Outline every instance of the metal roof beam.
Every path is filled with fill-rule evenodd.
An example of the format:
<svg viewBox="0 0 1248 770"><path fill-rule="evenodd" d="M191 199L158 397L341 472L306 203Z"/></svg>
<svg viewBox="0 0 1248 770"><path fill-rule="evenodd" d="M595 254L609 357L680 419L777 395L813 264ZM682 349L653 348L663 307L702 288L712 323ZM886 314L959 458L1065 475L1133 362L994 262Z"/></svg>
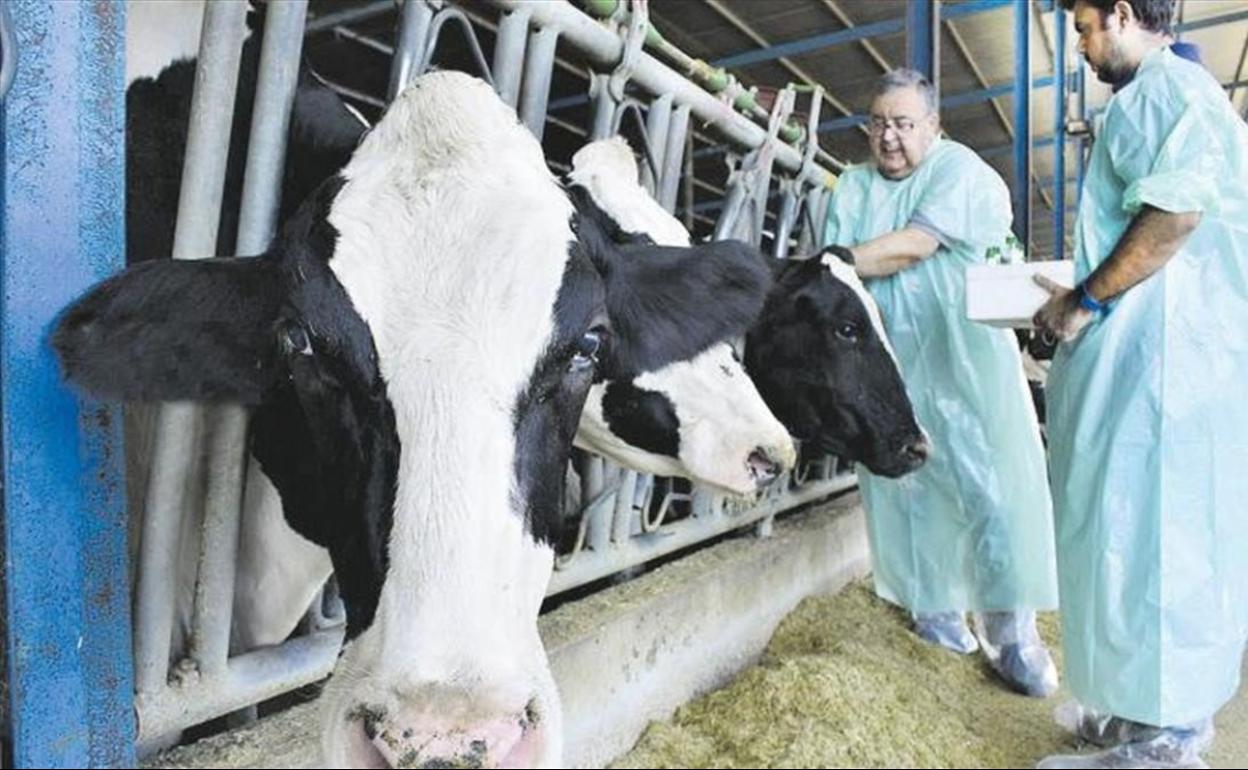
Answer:
<svg viewBox="0 0 1248 770"><path fill-rule="evenodd" d="M847 43L864 41L871 38L903 33L905 29L905 18L894 18L803 38L762 48L742 51L716 59L712 64L724 67L744 67L785 57L808 53ZM942 18L946 20L955 19L1012 6L1014 0L973 0L969 2L942 7ZM1040 9L1046 12L1052 9L1052 0L1041 0Z"/></svg>
<svg viewBox="0 0 1248 770"><path fill-rule="evenodd" d="M1188 32L1214 26L1248 20L1248 10L1244 10L1184 23L1175 26L1175 33L1181 33Z"/></svg>

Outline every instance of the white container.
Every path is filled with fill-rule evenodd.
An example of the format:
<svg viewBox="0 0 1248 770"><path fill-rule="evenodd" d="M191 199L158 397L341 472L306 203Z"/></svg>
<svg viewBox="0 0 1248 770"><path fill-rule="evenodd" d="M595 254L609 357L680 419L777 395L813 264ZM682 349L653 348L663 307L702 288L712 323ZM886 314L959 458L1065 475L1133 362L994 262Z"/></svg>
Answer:
<svg viewBox="0 0 1248 770"><path fill-rule="evenodd" d="M968 319L998 327L1015 328L1031 328L1033 315L1048 301L1050 294L1034 282L1034 275L1043 274L1058 284L1068 287L1074 287L1074 262L1067 260L1004 264L973 265L966 268L966 311Z"/></svg>

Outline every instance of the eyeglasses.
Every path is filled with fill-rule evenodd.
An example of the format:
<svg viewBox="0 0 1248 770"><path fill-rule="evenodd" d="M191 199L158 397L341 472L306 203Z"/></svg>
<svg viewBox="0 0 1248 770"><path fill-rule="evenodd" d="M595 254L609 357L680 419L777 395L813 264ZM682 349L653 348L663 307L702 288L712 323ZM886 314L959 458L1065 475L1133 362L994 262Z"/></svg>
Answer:
<svg viewBox="0 0 1248 770"><path fill-rule="evenodd" d="M912 133L918 124L916 120L907 118L887 119L876 116L872 116L868 123L868 129L871 134L879 136L883 134L887 129L891 128L898 134L902 136L906 136Z"/></svg>

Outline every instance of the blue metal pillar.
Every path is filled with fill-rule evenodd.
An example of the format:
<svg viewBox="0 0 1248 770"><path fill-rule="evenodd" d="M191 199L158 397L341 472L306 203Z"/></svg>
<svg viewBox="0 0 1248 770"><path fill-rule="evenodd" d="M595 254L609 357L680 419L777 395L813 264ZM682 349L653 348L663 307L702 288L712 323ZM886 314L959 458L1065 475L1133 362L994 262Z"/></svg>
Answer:
<svg viewBox="0 0 1248 770"><path fill-rule="evenodd" d="M124 266L124 4L108 1L17 0L8 4L15 23L19 58L17 77L0 113L0 315L3 319L0 359L0 466L3 476L4 631L9 702L9 729L16 767L133 767L135 737L121 410L116 406L77 396L63 383L47 337L56 314L91 284Z"/></svg>
<svg viewBox="0 0 1248 770"><path fill-rule="evenodd" d="M1067 72L1067 23L1065 11L1059 3L1054 11L1055 37L1055 91L1057 98L1055 113L1054 146L1054 259L1061 260L1065 258L1066 172L1065 166L1066 146L1066 126L1068 93L1066 76Z"/></svg>
<svg viewBox="0 0 1248 770"><path fill-rule="evenodd" d="M1013 190L1014 230L1026 253L1030 257L1030 186L1031 170L1030 69L1030 23L1031 9L1029 0L1014 0L1015 81L1013 94L1014 102L1014 183Z"/></svg>
<svg viewBox="0 0 1248 770"><path fill-rule="evenodd" d="M1079 137L1077 144L1076 165L1076 177L1077 181L1076 204L1077 209L1081 202L1083 189L1086 173L1086 150L1088 145L1087 134ZM1081 64L1075 72L1076 105L1079 119L1085 126L1088 120L1086 102L1086 66Z"/></svg>
<svg viewBox="0 0 1248 770"><path fill-rule="evenodd" d="M936 87L937 95L940 91L938 80L939 72L940 0L917 0L907 4L905 20L906 24L906 44L907 66L925 75Z"/></svg>

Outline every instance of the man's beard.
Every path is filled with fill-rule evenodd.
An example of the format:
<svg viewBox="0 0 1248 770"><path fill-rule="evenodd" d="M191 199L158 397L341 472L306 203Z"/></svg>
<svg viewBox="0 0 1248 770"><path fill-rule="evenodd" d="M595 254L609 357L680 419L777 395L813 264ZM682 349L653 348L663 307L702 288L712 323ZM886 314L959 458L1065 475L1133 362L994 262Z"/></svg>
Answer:
<svg viewBox="0 0 1248 770"><path fill-rule="evenodd" d="M1121 86L1130 81L1135 73L1135 69L1124 63L1122 56L1115 49L1101 67L1094 68L1098 80L1116 88Z"/></svg>

